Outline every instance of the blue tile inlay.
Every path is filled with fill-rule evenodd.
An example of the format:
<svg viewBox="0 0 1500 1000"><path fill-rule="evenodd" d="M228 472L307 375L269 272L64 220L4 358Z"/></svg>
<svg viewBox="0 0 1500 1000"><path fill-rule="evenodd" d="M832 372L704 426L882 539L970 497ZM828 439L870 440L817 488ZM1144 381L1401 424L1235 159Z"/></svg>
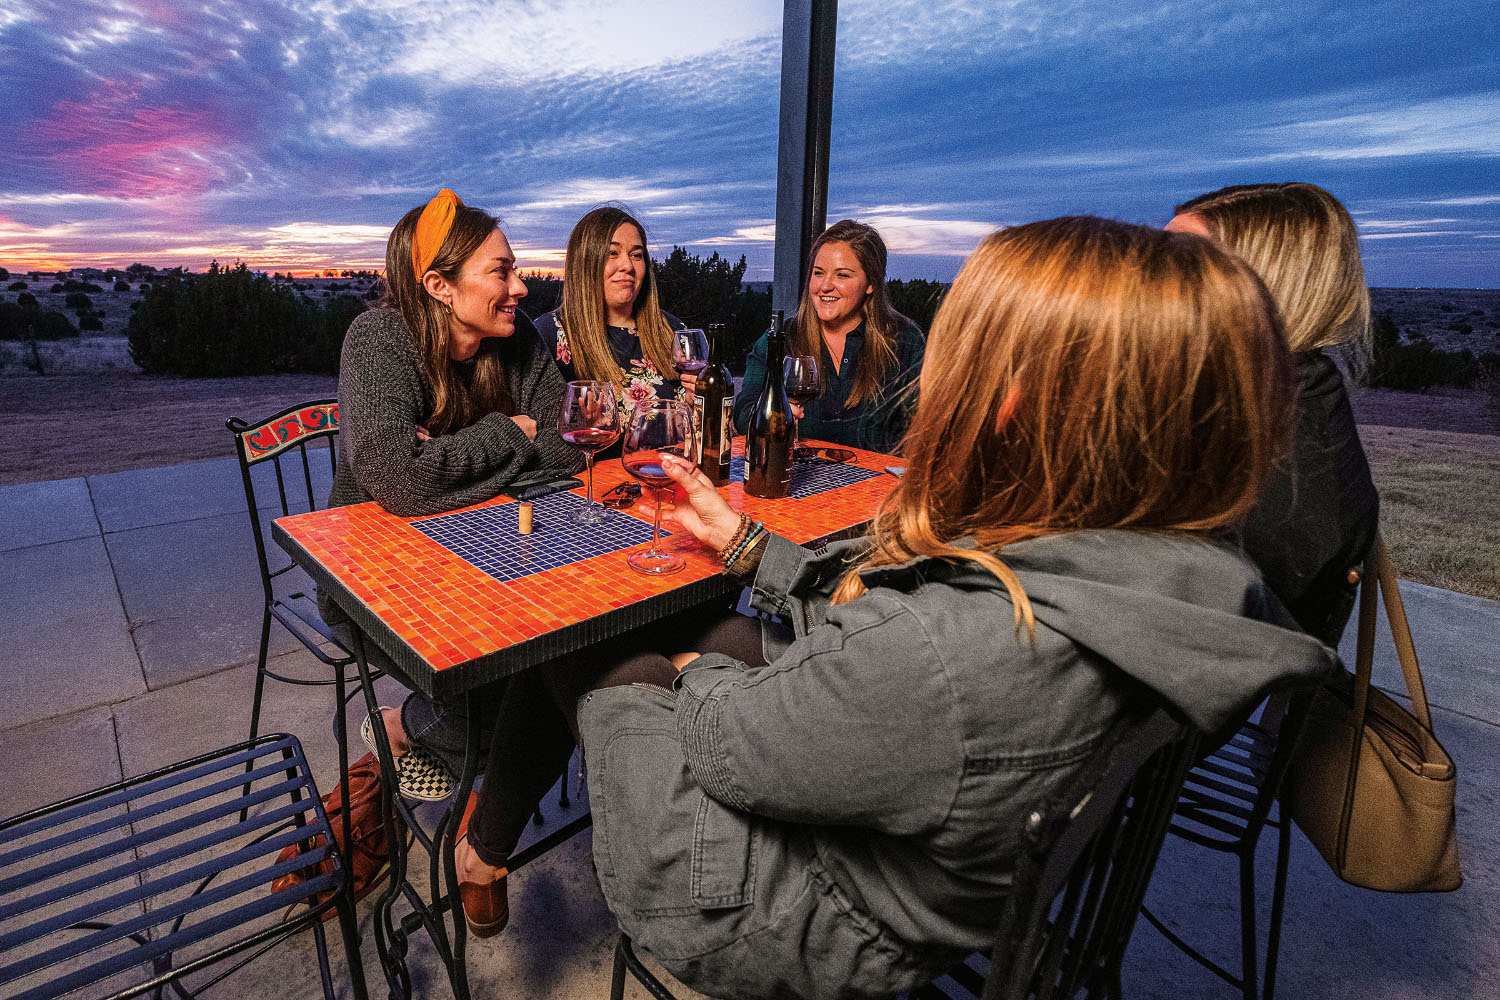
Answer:
<svg viewBox="0 0 1500 1000"><path fill-rule="evenodd" d="M502 583L651 541L652 525L619 510L604 524L580 526L567 521L568 514L586 504L585 499L567 491L541 497L533 501L533 532L529 535L518 534L519 503L512 503L452 513L412 522L412 527ZM671 533L662 530L663 539Z"/></svg>
<svg viewBox="0 0 1500 1000"><path fill-rule="evenodd" d="M793 466L789 486L789 497L802 499L879 476L880 472L851 464L833 462L820 458L798 460ZM731 461L730 481L743 481L745 477L745 458L736 455Z"/></svg>

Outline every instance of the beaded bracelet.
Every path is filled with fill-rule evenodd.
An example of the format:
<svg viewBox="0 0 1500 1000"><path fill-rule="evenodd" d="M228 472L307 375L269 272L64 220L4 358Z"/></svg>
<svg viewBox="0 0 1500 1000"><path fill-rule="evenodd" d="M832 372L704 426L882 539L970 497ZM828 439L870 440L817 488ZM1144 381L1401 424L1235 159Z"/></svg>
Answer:
<svg viewBox="0 0 1500 1000"><path fill-rule="evenodd" d="M734 563L727 565L726 569L734 575L742 578L750 575L758 569L765 546L765 542L770 538L770 532L762 527L760 531L739 555Z"/></svg>
<svg viewBox="0 0 1500 1000"><path fill-rule="evenodd" d="M729 554L744 541L746 535L749 531L752 522L749 516L741 513L738 527L724 547L719 550L717 554L721 561L727 563Z"/></svg>
<svg viewBox="0 0 1500 1000"><path fill-rule="evenodd" d="M764 525L760 522L754 522L741 540L739 544L733 547L723 561L726 567L731 565L739 559L749 548L758 537L760 533L765 533Z"/></svg>

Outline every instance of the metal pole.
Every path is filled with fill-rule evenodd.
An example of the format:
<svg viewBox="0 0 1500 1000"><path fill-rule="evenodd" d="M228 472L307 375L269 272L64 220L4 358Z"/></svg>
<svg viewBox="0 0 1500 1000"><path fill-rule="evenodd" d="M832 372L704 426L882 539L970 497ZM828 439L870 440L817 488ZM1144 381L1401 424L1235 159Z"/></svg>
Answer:
<svg viewBox="0 0 1500 1000"><path fill-rule="evenodd" d="M773 294L773 307L794 316L805 281L808 253L814 240L826 228L828 171L834 76L837 0L785 0L784 11Z"/></svg>

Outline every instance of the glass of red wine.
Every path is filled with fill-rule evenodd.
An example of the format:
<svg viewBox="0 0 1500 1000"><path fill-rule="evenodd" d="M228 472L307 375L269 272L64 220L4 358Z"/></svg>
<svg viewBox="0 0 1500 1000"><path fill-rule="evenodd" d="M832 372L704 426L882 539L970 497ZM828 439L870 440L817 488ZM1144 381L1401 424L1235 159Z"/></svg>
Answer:
<svg viewBox="0 0 1500 1000"><path fill-rule="evenodd" d="M803 407L818 396L821 390L817 358L807 355L788 355L784 362L784 389L790 402ZM813 449L800 449L800 418L795 420L793 458L807 458L813 454Z"/></svg>
<svg viewBox="0 0 1500 1000"><path fill-rule="evenodd" d="M673 358L673 366L679 375L691 375L695 377L706 368L708 361L708 344L703 329L686 328L674 331Z"/></svg>
<svg viewBox="0 0 1500 1000"><path fill-rule="evenodd" d="M628 413L623 437L622 464L625 470L653 493L656 500L651 548L631 554L627 560L631 568L644 574L665 574L681 570L686 565L680 555L659 549L662 493L676 486L662 468L661 455L671 454L693 464L695 452L692 408L676 400L653 399L635 406Z"/></svg>
<svg viewBox="0 0 1500 1000"><path fill-rule="evenodd" d="M599 524L615 516L608 508L596 502L594 498L593 459L596 452L611 445L619 438L621 431L614 386L610 382L583 380L568 382L558 419L558 428L563 441L586 452L588 505L577 509L568 517L572 523L583 525Z"/></svg>

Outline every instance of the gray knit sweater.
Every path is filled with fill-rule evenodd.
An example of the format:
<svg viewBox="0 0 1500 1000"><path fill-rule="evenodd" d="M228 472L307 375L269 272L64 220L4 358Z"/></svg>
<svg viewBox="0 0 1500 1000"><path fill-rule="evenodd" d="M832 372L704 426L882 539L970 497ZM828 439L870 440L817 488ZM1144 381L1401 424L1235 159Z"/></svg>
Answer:
<svg viewBox="0 0 1500 1000"><path fill-rule="evenodd" d="M532 323L518 312L515 334L503 340L486 340L480 350L501 350L517 410L537 421L537 435L533 443L509 416L495 412L462 429L418 442L416 429L430 412L434 401L418 355L399 313L388 308L366 311L351 324L343 344L339 384L341 448L329 507L374 500L394 515L413 516L441 513L492 498L514 481L576 471L583 466L582 453L561 441L556 424L565 385L552 360L543 353ZM461 377L470 373L473 367L460 364Z"/></svg>

